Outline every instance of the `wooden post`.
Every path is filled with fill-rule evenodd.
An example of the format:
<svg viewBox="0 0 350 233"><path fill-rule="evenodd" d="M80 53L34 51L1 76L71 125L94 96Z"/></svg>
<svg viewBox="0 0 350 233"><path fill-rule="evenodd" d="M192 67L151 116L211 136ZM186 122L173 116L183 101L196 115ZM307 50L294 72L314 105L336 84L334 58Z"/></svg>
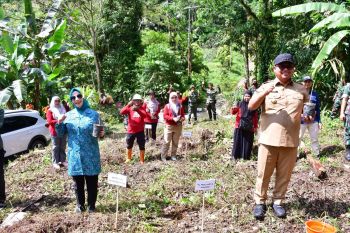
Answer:
<svg viewBox="0 0 350 233"><path fill-rule="evenodd" d="M205 201L205 192L203 192L202 208L202 226L201 227L202 233L204 232L204 215Z"/></svg>
<svg viewBox="0 0 350 233"><path fill-rule="evenodd" d="M115 226L116 232L117 230L118 218L119 204L119 188L117 188L117 198L116 211Z"/></svg>

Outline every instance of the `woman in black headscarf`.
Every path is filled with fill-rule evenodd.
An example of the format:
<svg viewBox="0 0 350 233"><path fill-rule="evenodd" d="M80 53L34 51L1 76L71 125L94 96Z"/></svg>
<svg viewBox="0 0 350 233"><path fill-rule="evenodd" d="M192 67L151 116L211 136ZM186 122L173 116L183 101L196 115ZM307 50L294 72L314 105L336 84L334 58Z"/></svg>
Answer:
<svg viewBox="0 0 350 233"><path fill-rule="evenodd" d="M244 92L244 97L242 101L238 102L237 106L233 107L230 112L234 115L237 114L236 118L235 127L233 138L233 142L232 157L234 159L239 159L250 160L251 154L254 138L254 133L256 132L258 125L258 115L257 111L252 111L248 110L248 104L251 98L252 94L250 90Z"/></svg>

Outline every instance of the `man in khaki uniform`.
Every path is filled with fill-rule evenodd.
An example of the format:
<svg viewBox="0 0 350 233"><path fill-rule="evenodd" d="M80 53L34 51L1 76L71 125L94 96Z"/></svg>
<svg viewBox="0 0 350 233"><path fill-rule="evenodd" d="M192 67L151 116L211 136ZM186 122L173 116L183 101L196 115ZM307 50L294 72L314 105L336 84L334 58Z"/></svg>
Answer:
<svg viewBox="0 0 350 233"><path fill-rule="evenodd" d="M308 101L308 94L305 88L300 84L293 82L291 78L295 70L295 64L292 54L280 54L275 58L273 70L276 78L262 85L255 92L247 107L251 110L254 110L261 106L262 108L260 126L261 132L259 140L258 163L258 173L254 197L256 205L254 209L254 218L261 220L265 217L267 193L270 179L275 169L276 175L275 187L273 193L273 209L276 216L281 218L286 216L285 210L281 204L285 196L297 156L297 150L299 143L299 133L304 102Z"/></svg>

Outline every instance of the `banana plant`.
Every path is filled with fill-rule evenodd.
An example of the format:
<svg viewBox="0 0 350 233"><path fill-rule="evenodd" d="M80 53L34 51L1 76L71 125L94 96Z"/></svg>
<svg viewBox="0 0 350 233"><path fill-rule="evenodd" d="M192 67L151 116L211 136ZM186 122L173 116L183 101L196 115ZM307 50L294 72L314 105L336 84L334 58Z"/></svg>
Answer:
<svg viewBox="0 0 350 233"><path fill-rule="evenodd" d="M14 94L18 101L22 101L26 94L26 89L31 90L32 98L36 109L40 109L40 93L42 86L48 83L56 82L62 73L61 61L78 56L91 56L91 52L87 50L74 50L68 45L64 43L65 35L67 24L66 20L54 20L55 16L63 0L54 0L52 6L49 10L40 31L38 30L34 14L32 9L31 0L24 0L25 12L25 23L18 28L14 28L8 27L5 20L0 21L0 25L1 35L0 40L6 56L0 56L0 84L3 90L0 93L0 104L7 103ZM5 18L5 14L4 10L0 8L0 17ZM28 88L34 85L34 90Z"/></svg>
<svg viewBox="0 0 350 233"><path fill-rule="evenodd" d="M311 69L313 70L313 75L321 67L324 62L330 55L335 47L340 44L343 39L350 34L350 11L345 5L341 4L330 3L320 2L312 2L293 6L284 8L274 12L272 15L275 17L290 15L303 14L314 11L316 12L323 13L326 17L315 25L309 32L316 32L322 29L336 29L337 31L332 35L328 39L323 45L320 51L317 56L313 62Z"/></svg>

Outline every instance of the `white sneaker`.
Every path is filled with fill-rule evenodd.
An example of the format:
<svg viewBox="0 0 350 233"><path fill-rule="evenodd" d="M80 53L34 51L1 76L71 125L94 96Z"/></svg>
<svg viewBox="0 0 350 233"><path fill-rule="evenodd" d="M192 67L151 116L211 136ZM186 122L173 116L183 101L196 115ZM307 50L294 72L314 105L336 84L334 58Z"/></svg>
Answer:
<svg viewBox="0 0 350 233"><path fill-rule="evenodd" d="M171 156L171 160L174 161L176 161L176 159L177 161L176 156Z"/></svg>
<svg viewBox="0 0 350 233"><path fill-rule="evenodd" d="M54 163L53 166L54 169L59 170L60 170L60 165L56 163Z"/></svg>

